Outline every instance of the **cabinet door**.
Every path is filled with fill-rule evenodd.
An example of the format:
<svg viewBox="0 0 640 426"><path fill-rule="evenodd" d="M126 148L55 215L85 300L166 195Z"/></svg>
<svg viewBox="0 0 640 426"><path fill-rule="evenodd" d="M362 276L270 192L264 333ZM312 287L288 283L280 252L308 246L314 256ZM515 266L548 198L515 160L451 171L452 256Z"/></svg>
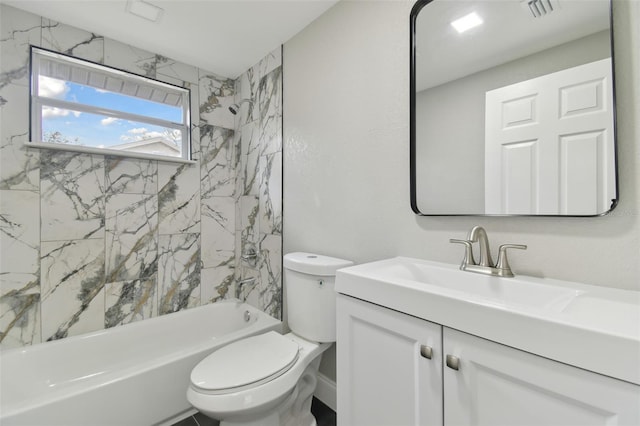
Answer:
<svg viewBox="0 0 640 426"><path fill-rule="evenodd" d="M441 326L376 305L339 294L337 304L337 419L340 426L375 426L442 425L442 373ZM432 350L430 360L427 356L428 347Z"/></svg>
<svg viewBox="0 0 640 426"><path fill-rule="evenodd" d="M640 425L640 386L614 379L544 358L444 327L444 353L459 358L459 367L457 371L449 367L444 367L444 420L446 425L536 425L565 425ZM611 354L611 362L615 362L615 354Z"/></svg>

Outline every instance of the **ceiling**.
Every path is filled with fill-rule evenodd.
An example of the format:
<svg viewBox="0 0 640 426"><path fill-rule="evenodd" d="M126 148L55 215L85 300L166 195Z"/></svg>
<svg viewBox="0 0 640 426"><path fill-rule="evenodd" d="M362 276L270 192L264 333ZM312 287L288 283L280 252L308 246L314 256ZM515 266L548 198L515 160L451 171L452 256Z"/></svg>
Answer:
<svg viewBox="0 0 640 426"><path fill-rule="evenodd" d="M430 3L421 10L416 21L416 90L420 91L550 48L609 28L609 0L551 0L555 11L541 18L534 18L526 6L526 2L517 0L497 0L485 1L463 0L438 0ZM474 11L483 18L484 24L459 35L451 25L452 21Z"/></svg>
<svg viewBox="0 0 640 426"><path fill-rule="evenodd" d="M127 0L0 0L0 2L146 50L213 72L224 77L235 78L262 59L267 54L291 38L337 2L337 0L144 0L164 10L156 23L127 12Z"/></svg>

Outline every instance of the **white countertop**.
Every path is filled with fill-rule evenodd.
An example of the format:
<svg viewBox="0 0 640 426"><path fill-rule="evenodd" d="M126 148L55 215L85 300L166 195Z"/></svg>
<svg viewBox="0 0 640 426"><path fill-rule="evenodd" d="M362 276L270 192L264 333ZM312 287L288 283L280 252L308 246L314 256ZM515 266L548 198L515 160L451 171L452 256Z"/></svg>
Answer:
<svg viewBox="0 0 640 426"><path fill-rule="evenodd" d="M453 265L403 257L398 257L341 269L337 271L336 292L360 299L551 359L640 385L640 292L615 289L557 280L520 276L513 278L492 277L459 270L457 265Z"/></svg>

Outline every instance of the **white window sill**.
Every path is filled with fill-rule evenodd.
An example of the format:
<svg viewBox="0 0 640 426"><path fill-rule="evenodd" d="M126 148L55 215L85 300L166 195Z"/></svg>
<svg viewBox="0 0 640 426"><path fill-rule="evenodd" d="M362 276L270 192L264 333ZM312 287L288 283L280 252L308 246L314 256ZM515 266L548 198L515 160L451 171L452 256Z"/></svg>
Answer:
<svg viewBox="0 0 640 426"><path fill-rule="evenodd" d="M131 152L126 152L118 150L106 149L67 144L62 144L38 142L28 142L24 145L29 148L46 149L65 151L77 152L81 153L132 158L170 162L188 164L197 164L197 161L193 160L188 160L183 158L166 156L151 154Z"/></svg>

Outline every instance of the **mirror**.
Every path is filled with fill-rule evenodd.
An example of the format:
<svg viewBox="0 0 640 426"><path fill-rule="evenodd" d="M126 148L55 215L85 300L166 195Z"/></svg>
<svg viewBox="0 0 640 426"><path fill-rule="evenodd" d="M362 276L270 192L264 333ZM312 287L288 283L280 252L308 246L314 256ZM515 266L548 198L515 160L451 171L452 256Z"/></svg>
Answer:
<svg viewBox="0 0 640 426"><path fill-rule="evenodd" d="M492 215L597 216L608 212L618 203L615 138L615 111L610 0L503 0L481 1L455 0L427 0L417 2L411 13L411 205L415 213L423 215ZM460 32L452 24L456 22L470 28Z"/></svg>

